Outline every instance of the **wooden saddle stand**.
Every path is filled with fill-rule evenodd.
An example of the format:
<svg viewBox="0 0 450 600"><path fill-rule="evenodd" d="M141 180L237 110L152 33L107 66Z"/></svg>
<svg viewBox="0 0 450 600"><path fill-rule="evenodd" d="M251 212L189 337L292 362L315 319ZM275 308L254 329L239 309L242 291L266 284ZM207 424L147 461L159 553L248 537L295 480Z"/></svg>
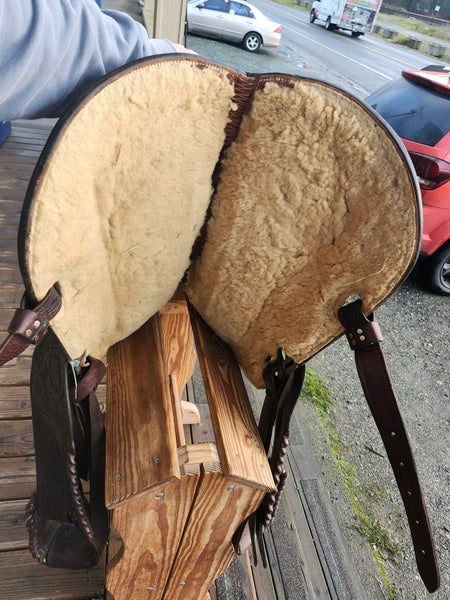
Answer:
<svg viewBox="0 0 450 600"><path fill-rule="evenodd" d="M114 598L204 599L213 580L226 569L234 553L250 547L264 559L262 535L273 519L287 477L282 463L288 446L290 418L302 387L306 361L345 332L352 348L365 395L381 435L404 502L420 574L429 592L438 589L439 577L428 520L411 451L380 347L381 333L372 313L404 280L417 258L421 229L420 197L412 166L398 138L371 109L342 90L319 81L279 74L245 75L200 57L178 55L135 61L98 82L59 120L36 166L23 207L18 240L19 259L26 292L0 351L0 365L18 355L29 343L35 344L30 382L37 467L37 492L26 510L31 552L47 566L85 569L96 564L109 538L106 588ZM195 365L195 343L215 435L215 443L193 443L185 437L183 425L198 418L180 398ZM252 384L267 391L258 426L250 407L242 372ZM106 418L101 414L93 392L105 373L108 364Z"/></svg>

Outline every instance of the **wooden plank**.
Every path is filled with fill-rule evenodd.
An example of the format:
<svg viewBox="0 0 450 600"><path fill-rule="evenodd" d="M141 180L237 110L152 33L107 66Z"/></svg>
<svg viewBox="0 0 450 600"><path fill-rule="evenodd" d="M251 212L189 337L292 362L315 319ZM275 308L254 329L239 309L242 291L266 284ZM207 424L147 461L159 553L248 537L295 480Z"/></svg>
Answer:
<svg viewBox="0 0 450 600"><path fill-rule="evenodd" d="M10 256L11 255L17 256L17 241L15 241L11 239L6 239L4 240L0 238L0 252L2 255L7 252Z"/></svg>
<svg viewBox="0 0 450 600"><path fill-rule="evenodd" d="M20 126L15 121L12 125L12 130L10 135L8 139L8 143L10 138L15 139L34 140L42 144L42 143L46 141L48 137L48 132L45 130L38 129L34 126L30 127L30 123L28 126Z"/></svg>
<svg viewBox="0 0 450 600"><path fill-rule="evenodd" d="M0 386L10 385L13 386L25 386L29 384L29 380L31 365L31 360L30 356L22 355L3 365L0 370Z"/></svg>
<svg viewBox="0 0 450 600"><path fill-rule="evenodd" d="M22 278L20 274L17 270L9 269L4 269L0 268L0 280L3 285L12 285L10 284L18 285L22 284Z"/></svg>
<svg viewBox="0 0 450 600"><path fill-rule="evenodd" d="M0 177L14 177L19 180L23 180L27 186L34 168L34 165L26 166L28 165L4 165L2 162L2 158L0 154Z"/></svg>
<svg viewBox="0 0 450 600"><path fill-rule="evenodd" d="M310 588L310 593L314 593L321 598L335 598L324 575L321 559L321 555L311 535L311 531L305 510L308 511L308 507L304 504L303 499L298 490L298 484L287 460L285 464L289 476L284 496L281 505L281 518L288 520L291 525L291 536L295 545L295 552L301 565L307 584ZM286 552L286 546L278 545L278 538L283 539L283 534L277 535L280 526L279 517L275 517L273 534L278 548L278 554Z"/></svg>
<svg viewBox="0 0 450 600"><path fill-rule="evenodd" d="M191 319L199 360L213 424L217 446L224 475L231 477L234 481L243 481L267 491L274 490L273 479L250 405L240 369L235 357L227 345L217 337L196 312L192 308Z"/></svg>
<svg viewBox="0 0 450 600"><path fill-rule="evenodd" d="M34 443L32 423L30 418L25 420L10 420L0 421L0 457L5 458L21 456L29 456L34 454Z"/></svg>
<svg viewBox="0 0 450 600"><path fill-rule="evenodd" d="M22 549L28 549L29 540L25 522L25 511L28 503L28 499L14 501L0 502L0 552Z"/></svg>
<svg viewBox="0 0 450 600"><path fill-rule="evenodd" d="M36 466L34 456L28 457L6 458L0 458L0 501L6 500L23 499L29 499L36 489Z"/></svg>
<svg viewBox="0 0 450 600"><path fill-rule="evenodd" d="M221 472L221 468L216 446L211 443L203 443L201 444L188 444L178 449L179 462L182 473L183 474L195 473L200 471L199 465L203 465L203 468L209 471L217 471Z"/></svg>
<svg viewBox="0 0 450 600"><path fill-rule="evenodd" d="M212 425L209 407L207 404L200 404L196 405L199 411L200 419L200 424L191 427L193 443L215 442L214 430Z"/></svg>
<svg viewBox="0 0 450 600"><path fill-rule="evenodd" d="M112 526L118 533L124 542L123 553L119 562L110 566L107 575L106 587L116 600L159 600L163 598L166 585L196 491L199 474L186 475L158 491L158 495L150 492L115 508L112 514ZM196 595L196 600L201 596Z"/></svg>
<svg viewBox="0 0 450 600"><path fill-rule="evenodd" d="M202 468L201 476L191 511L164 596L164 600L196 600L206 595L212 581L229 566L234 553L231 543L232 536L242 521L257 508L264 495L263 491L236 482L218 472L209 472Z"/></svg>
<svg viewBox="0 0 450 600"><path fill-rule="evenodd" d="M0 222L0 237L4 239L10 239L17 240L18 225L16 224Z"/></svg>
<svg viewBox="0 0 450 600"><path fill-rule="evenodd" d="M303 507L308 526L314 540L318 557L332 599L344 600L356 598L364 600L366 596L357 572L333 510L328 491L326 489L318 465L299 415L297 410L292 423L292 429L298 432L298 441L290 446L288 452L288 463L296 483L296 492ZM290 494L288 499L293 502L294 495ZM302 524L296 525L301 528Z"/></svg>
<svg viewBox="0 0 450 600"><path fill-rule="evenodd" d="M7 228L13 228L17 231L20 219L20 211L18 210L14 212L0 212L0 229L4 227Z"/></svg>
<svg viewBox="0 0 450 600"><path fill-rule="evenodd" d="M241 556L234 556L229 568L221 575L215 581L214 589L217 600L233 600L237 598L240 600L258 600L257 591L254 582L250 564L248 558L248 552ZM270 600L274 600L275 596L270 596Z"/></svg>
<svg viewBox="0 0 450 600"><path fill-rule="evenodd" d="M181 407L182 419L183 425L187 425L200 424L200 416L198 408L194 403L182 400L181 401Z"/></svg>
<svg viewBox="0 0 450 600"><path fill-rule="evenodd" d="M163 336L163 341L167 362L167 371L171 376L175 376L178 386L178 396L181 397L182 392L188 380L191 378L194 371L196 360L196 356L193 343L193 334L190 322L189 314L185 300L175 300L168 303L160 310L161 325Z"/></svg>
<svg viewBox="0 0 450 600"><path fill-rule="evenodd" d="M83 600L103 597L104 581L104 560L92 570L74 571L62 569L51 569L38 563L26 549L0 553L0 577L2 598L9 600Z"/></svg>
<svg viewBox="0 0 450 600"><path fill-rule="evenodd" d="M10 144L5 144L4 149L4 154L2 154L2 158L4 155L12 157L33 157L36 162L41 153L40 149L33 149L27 146L29 145L24 145L18 148L14 147L14 143L8 143Z"/></svg>
<svg viewBox="0 0 450 600"><path fill-rule="evenodd" d="M41 136L38 138L32 137L28 135L26 136L18 136L15 131L9 137L7 145L5 147L7 151L14 150L19 150L24 149L35 150L41 152L43 147L43 143L42 143L46 136Z"/></svg>
<svg viewBox="0 0 450 600"><path fill-rule="evenodd" d="M37 156L28 156L12 155L6 152L2 152L0 155L0 164L5 167L6 166L10 166L15 167L17 164L21 169L27 166L33 168L37 161Z"/></svg>
<svg viewBox="0 0 450 600"><path fill-rule="evenodd" d="M107 433L106 494L108 507L116 506L132 497L151 489L165 485L172 480L180 477L173 413L166 369L159 315L155 315L135 333L112 347L107 354L108 369L106 425Z"/></svg>
<svg viewBox="0 0 450 600"><path fill-rule="evenodd" d="M10 249L13 251L9 252L3 251L0 257L0 265L2 269L11 268L9 269L19 270L17 252L15 247Z"/></svg>
<svg viewBox="0 0 450 600"><path fill-rule="evenodd" d="M13 387L8 385L6 386L0 387L0 420L9 419L31 419L31 405L29 387L27 386L21 386Z"/></svg>

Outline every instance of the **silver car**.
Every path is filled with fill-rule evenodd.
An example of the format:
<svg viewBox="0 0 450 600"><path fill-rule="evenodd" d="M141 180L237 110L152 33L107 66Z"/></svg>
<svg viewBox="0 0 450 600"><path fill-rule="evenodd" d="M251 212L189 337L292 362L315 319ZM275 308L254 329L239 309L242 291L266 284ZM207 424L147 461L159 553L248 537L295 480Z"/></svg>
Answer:
<svg viewBox="0 0 450 600"><path fill-rule="evenodd" d="M244 48L251 52L256 52L263 45L267 47L277 47L281 39L281 26L271 21L257 8L243 0L189 0L187 11L187 31L193 33L221 39L225 39L242 43Z"/></svg>

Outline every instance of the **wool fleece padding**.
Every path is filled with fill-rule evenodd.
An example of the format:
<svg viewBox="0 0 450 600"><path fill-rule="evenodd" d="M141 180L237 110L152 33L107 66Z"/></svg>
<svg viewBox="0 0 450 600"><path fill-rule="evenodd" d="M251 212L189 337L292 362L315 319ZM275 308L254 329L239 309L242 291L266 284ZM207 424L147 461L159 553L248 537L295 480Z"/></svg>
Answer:
<svg viewBox="0 0 450 600"><path fill-rule="evenodd" d="M361 296L366 314L374 310L398 286L415 260L420 232L419 193L409 160L399 140L369 108L344 92L321 82L284 75L244 75L193 55L150 58L129 65L101 81L63 117L48 142L29 185L19 230L19 259L29 298L40 300L56 282L62 290L62 308L51 324L72 359L86 353L102 358L112 344L130 335L169 300L190 266L185 289L194 306L220 337L230 344L247 376L255 385L263 387L262 373L266 359L280 348L297 361L302 362L343 333L337 315L339 307L355 294ZM208 217L206 236L197 237Z"/></svg>
<svg viewBox="0 0 450 600"><path fill-rule="evenodd" d="M41 299L55 282L59 283L62 293L62 309L52 322L52 327L71 357L76 358L85 352L102 358L109 347L138 328L170 299L189 265L191 249L204 221L212 193L211 176L223 145L235 88L227 70L210 65L201 69L192 61L153 61L120 73L95 89L61 124L49 143L28 198L30 206L24 217L27 232L23 237L24 272L37 299Z"/></svg>
<svg viewBox="0 0 450 600"><path fill-rule="evenodd" d="M297 362L303 362L341 334L343 329L337 317L339 307L355 294L361 297L366 314L374 310L395 288L415 258L420 225L416 183L400 145L369 109L343 92L316 81L267 77L254 96L235 141L226 152L208 226L206 245L189 274L187 290L193 304L219 336L229 343L250 380L257 386L264 387L262 376L265 361L280 347Z"/></svg>

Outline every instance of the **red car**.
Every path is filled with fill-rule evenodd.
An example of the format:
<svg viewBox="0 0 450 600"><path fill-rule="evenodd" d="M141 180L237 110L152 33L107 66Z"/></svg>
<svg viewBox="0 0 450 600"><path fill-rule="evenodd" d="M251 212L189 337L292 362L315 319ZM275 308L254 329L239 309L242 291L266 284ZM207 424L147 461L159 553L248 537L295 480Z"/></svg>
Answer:
<svg viewBox="0 0 450 600"><path fill-rule="evenodd" d="M402 77L386 85L366 98L366 102L384 118L401 138L410 155L419 179L422 197L423 211L423 233L420 252L422 260L421 268L431 288L438 293L450 295L450 67L436 66L432 65L420 70L402 70Z"/></svg>

